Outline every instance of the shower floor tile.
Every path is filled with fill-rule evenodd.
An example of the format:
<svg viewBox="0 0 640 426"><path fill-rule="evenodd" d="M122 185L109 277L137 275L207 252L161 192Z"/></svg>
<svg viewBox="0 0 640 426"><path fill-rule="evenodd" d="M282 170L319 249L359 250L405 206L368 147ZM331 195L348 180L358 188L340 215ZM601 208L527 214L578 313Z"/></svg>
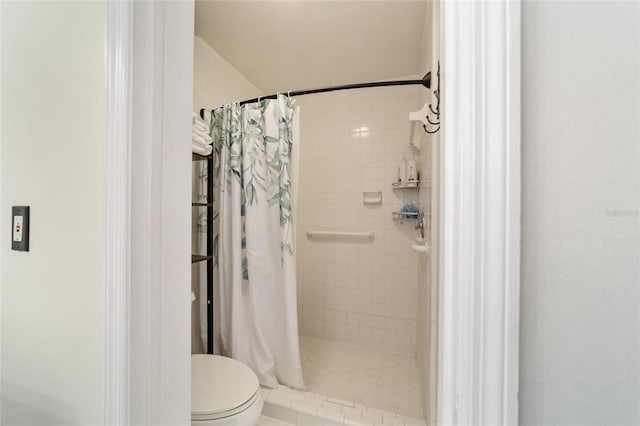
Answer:
<svg viewBox="0 0 640 426"><path fill-rule="evenodd" d="M304 379L308 392L326 395L336 399L337 404L344 400L415 418L423 418L417 368L412 357L398 354L381 352L358 346L304 336L300 336L300 345Z"/></svg>

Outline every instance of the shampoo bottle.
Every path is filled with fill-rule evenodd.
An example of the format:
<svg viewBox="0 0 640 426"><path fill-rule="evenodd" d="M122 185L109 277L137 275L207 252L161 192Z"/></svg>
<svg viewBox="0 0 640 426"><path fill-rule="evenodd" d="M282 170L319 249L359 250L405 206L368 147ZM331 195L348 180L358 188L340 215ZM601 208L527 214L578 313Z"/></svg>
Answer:
<svg viewBox="0 0 640 426"><path fill-rule="evenodd" d="M417 168L415 159L412 156L407 162L406 171L407 169L407 180L408 186L417 186L418 177L417 176Z"/></svg>
<svg viewBox="0 0 640 426"><path fill-rule="evenodd" d="M401 157L398 168L398 182L406 183L407 179L407 164L404 153Z"/></svg>

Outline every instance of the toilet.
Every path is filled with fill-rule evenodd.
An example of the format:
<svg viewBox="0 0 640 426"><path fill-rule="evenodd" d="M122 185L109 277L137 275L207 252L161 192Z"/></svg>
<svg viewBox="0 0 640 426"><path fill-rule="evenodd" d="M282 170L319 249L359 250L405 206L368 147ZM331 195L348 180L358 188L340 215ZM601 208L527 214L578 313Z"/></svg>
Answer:
<svg viewBox="0 0 640 426"><path fill-rule="evenodd" d="M263 406L263 401L257 376L250 368L238 361L225 357L215 355L195 354L191 356L191 426L242 426L255 425L260 417Z"/></svg>

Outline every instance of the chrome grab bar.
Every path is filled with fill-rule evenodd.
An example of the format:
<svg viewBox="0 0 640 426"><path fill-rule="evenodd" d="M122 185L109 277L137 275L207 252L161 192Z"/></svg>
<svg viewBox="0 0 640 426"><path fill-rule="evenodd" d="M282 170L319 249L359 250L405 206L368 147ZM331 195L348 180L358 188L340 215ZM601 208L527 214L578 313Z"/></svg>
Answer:
<svg viewBox="0 0 640 426"><path fill-rule="evenodd" d="M332 231L325 231L309 229L306 232L308 237L312 238L315 237L326 237L324 238L333 237L343 238L366 239L375 239L377 234L373 231L367 232L354 232Z"/></svg>

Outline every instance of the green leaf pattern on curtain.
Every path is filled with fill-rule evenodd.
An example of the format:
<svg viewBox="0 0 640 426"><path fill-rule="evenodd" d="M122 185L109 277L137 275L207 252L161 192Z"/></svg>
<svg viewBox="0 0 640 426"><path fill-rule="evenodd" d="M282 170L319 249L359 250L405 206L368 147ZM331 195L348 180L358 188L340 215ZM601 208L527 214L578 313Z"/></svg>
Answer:
<svg viewBox="0 0 640 426"><path fill-rule="evenodd" d="M282 96L274 100L270 99L248 105L230 104L216 109L212 112L211 131L213 150L214 208L214 264L218 266L219 252L219 231L215 225L220 213L220 202L215 196L231 190L232 181L240 185L242 194L240 202L242 239L242 276L245 281L249 281L246 251L246 204L252 205L264 202L280 207L280 226L284 232L281 244L281 262L285 256L293 256L293 248L290 242L292 230L290 167L291 163L293 109L293 104L290 98ZM207 174L206 163L203 162L200 177L201 188L199 197L202 203L206 201ZM199 217L198 228L199 232L206 232L206 213ZM277 123L277 132L267 130L275 127L268 123ZM268 109L270 102L278 103Z"/></svg>
<svg viewBox="0 0 640 426"><path fill-rule="evenodd" d="M276 118L278 120L279 134L277 157L276 167L274 167L274 177L277 172L277 178L279 190L278 193L273 195L273 199L278 199L280 206L280 223L281 227L286 229L287 234L281 243L281 249L282 255L286 254L293 257L293 248L290 242L289 234L292 228L292 209L291 186L290 174L292 143L292 132L293 116L294 110L290 98L285 98L288 105L283 114Z"/></svg>

